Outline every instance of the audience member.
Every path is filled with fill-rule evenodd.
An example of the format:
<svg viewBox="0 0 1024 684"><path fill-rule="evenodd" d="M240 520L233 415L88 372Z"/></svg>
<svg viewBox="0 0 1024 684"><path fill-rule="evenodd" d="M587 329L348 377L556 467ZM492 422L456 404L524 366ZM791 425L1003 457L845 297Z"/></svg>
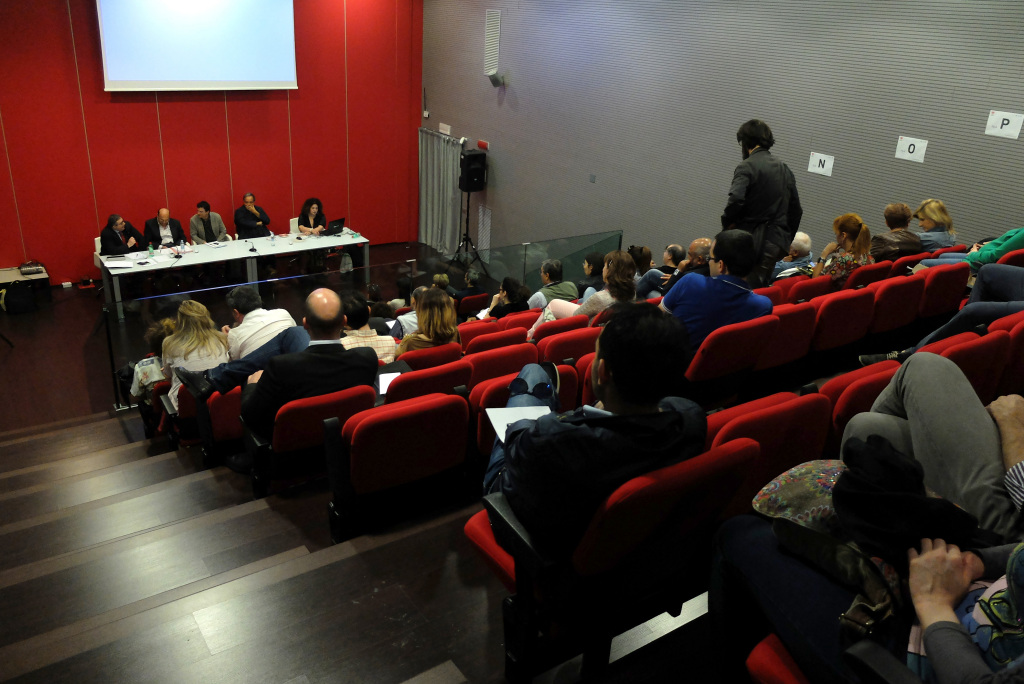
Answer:
<svg viewBox="0 0 1024 684"><path fill-rule="evenodd" d="M972 272L977 273L984 264L994 264L1003 256L1015 250L1024 249L1024 227L1011 230L996 238L974 244L968 252L955 252L945 253L934 259L927 259L920 262L923 266L930 267L966 261L970 265Z"/></svg>
<svg viewBox="0 0 1024 684"><path fill-rule="evenodd" d="M502 280L498 293L493 296L487 315L494 318L501 318L512 313L526 311L528 306L527 301L530 295L529 290L513 277L507 277Z"/></svg>
<svg viewBox="0 0 1024 684"><path fill-rule="evenodd" d="M912 216L918 220L918 226L921 231L917 233L922 245L922 250L930 252L955 245L956 234L953 228L953 221L944 204L941 200L933 199L925 199Z"/></svg>
<svg viewBox="0 0 1024 684"><path fill-rule="evenodd" d="M883 209L883 214L887 227L891 230L872 236L870 246L870 253L876 262L888 260L893 261L903 256L915 255L924 251L920 237L908 228L912 213L909 206L904 203L890 203Z"/></svg>
<svg viewBox="0 0 1024 684"><path fill-rule="evenodd" d="M100 236L101 244L100 255L104 256L117 255L122 255L135 251L143 251L146 247L145 240L142 234L120 216L116 214L110 214L106 225L102 230Z"/></svg>
<svg viewBox="0 0 1024 684"><path fill-rule="evenodd" d="M898 350L882 354L860 355L860 364L865 366L885 360L896 360L902 363L923 346L965 332L973 331L977 326L988 324L1002 317L1024 310L1024 268L1001 264L987 264L981 268L967 303L946 323L925 337L917 344L902 351Z"/></svg>
<svg viewBox="0 0 1024 684"><path fill-rule="evenodd" d="M204 200L197 203L197 213L190 218L190 234L193 242L200 244L223 241L227 240L227 230L220 214L210 210L210 204Z"/></svg>
<svg viewBox="0 0 1024 684"><path fill-rule="evenodd" d="M160 208L156 217L146 220L144 228L144 234L147 244L155 249L175 246L185 242L185 235L179 220L170 217L170 211L166 208Z"/></svg>
<svg viewBox="0 0 1024 684"><path fill-rule="evenodd" d="M630 245L626 251L635 263L635 279L636 281L654 267L652 252L650 248L646 246Z"/></svg>
<svg viewBox="0 0 1024 684"><path fill-rule="evenodd" d="M723 229L739 229L749 232L754 240L754 248L757 258L746 279L754 289L765 286L775 265L784 255L799 228L802 212L794 176L786 164L775 158L768 152L775 142L771 129L764 121L753 119L741 125L736 136L741 147L743 160L735 169L727 203L721 219Z"/></svg>
<svg viewBox="0 0 1024 684"><path fill-rule="evenodd" d="M796 232L788 254L776 264L769 281L772 282L778 279L800 274L804 272L809 275L811 271L811 254L812 244L810 236L803 232Z"/></svg>
<svg viewBox="0 0 1024 684"><path fill-rule="evenodd" d="M237 239L247 239L270 236L269 228L270 220L263 208L255 205L255 197L253 193L246 193L243 197L243 205L234 211L234 220Z"/></svg>
<svg viewBox="0 0 1024 684"><path fill-rule="evenodd" d="M396 340L388 334L380 335L369 326L370 314L370 309L364 297L359 292L353 292L345 295L342 299L342 304L346 320L345 333L341 340L344 349L352 349L358 347L369 347L376 353L378 360L388 363L394 360L396 352Z"/></svg>
<svg viewBox="0 0 1024 684"><path fill-rule="evenodd" d="M691 348L697 350L708 335L720 327L770 314L772 310L772 302L766 297L754 294L745 278L758 257L752 235L746 231L733 229L720 232L712 242L709 259L711 277L706 277L693 273L686 274L677 282L661 302L660 307L682 322L687 330Z"/></svg>
<svg viewBox="0 0 1024 684"><path fill-rule="evenodd" d="M829 276L837 288L841 288L851 273L860 266L875 263L869 252L871 238L870 231L857 214L849 213L836 218L832 227L837 240L826 245L812 271L812 277Z"/></svg>
<svg viewBox="0 0 1024 684"><path fill-rule="evenodd" d="M419 286L410 294L410 305L412 310L398 316L395 324L391 331L391 335L397 339L401 339L418 331L418 314L417 310L422 297L430 288L423 286Z"/></svg>
<svg viewBox="0 0 1024 684"><path fill-rule="evenodd" d="M340 297L332 290L321 288L312 292L306 299L303 326L309 332L310 342L308 348L301 352L278 355L269 360L265 370L257 371L250 377L242 393L241 415L250 430L269 441L278 410L290 401L332 393L360 385L373 385L378 367L376 354L369 348L344 349L340 338L345 322ZM251 465L244 454L228 462L230 467L247 473Z"/></svg>
<svg viewBox="0 0 1024 684"><path fill-rule="evenodd" d="M191 371L202 371L210 369L229 360L227 335L217 329L205 306L193 299L181 303L177 313L175 332L164 339L162 351L163 370L165 377L172 380L169 396L174 408L178 408L178 392L182 382L178 374L172 373L172 369L179 368Z"/></svg>
<svg viewBox="0 0 1024 684"><path fill-rule="evenodd" d="M574 283L562 280L563 274L561 261L554 259L548 259L542 262L540 270L542 287L528 299L528 308L542 308L554 300L563 300L570 301L578 298L579 294Z"/></svg>
<svg viewBox="0 0 1024 684"><path fill-rule="evenodd" d="M484 290L479 287L480 272L474 269L470 269L466 271L464 278L465 288L461 290L455 291L453 287L448 288L449 293L459 302L465 297L477 295L484 293Z"/></svg>
<svg viewBox="0 0 1024 684"><path fill-rule="evenodd" d="M296 324L290 313L284 309L265 309L258 290L254 286L243 285L233 288L227 295L226 302L231 311L234 322L234 327L226 325L221 328L228 338L231 359L244 358Z"/></svg>
<svg viewBox="0 0 1024 684"><path fill-rule="evenodd" d="M604 283L602 275L604 260L604 253L595 251L587 254L583 262L584 278L576 284L578 292L585 298L587 290L592 288L594 292L598 291L604 287Z"/></svg>
<svg viewBox="0 0 1024 684"><path fill-rule="evenodd" d="M458 332L454 302L444 290L430 288L418 300L417 306L418 320L418 331L405 336L398 347L396 358L408 351L433 347L460 341Z"/></svg>
<svg viewBox="0 0 1024 684"><path fill-rule="evenodd" d="M306 235L321 235L326 229L326 216L323 212L323 204L318 198L312 197L305 200L299 212L297 229L299 233Z"/></svg>
<svg viewBox="0 0 1024 684"><path fill-rule="evenodd" d="M697 238L690 243L688 250L685 253L680 245L668 245L663 255L664 266L656 269L651 269L641 277L637 285L637 299L645 299L665 295L682 276L688 273L694 273L706 276L710 275L708 258L712 242L710 238Z"/></svg>
<svg viewBox="0 0 1024 684"><path fill-rule="evenodd" d="M605 257L603 276L605 287L582 304L577 304L562 300L553 300L545 308L528 332L528 339L532 339L537 329L542 323L578 315L585 315L592 319L615 302L632 302L635 298L634 272L635 266L634 261L629 254L620 250L616 250L608 253Z"/></svg>
<svg viewBox="0 0 1024 684"><path fill-rule="evenodd" d="M483 483L484 493L502 491L525 528L553 553L567 554L574 548L599 504L621 484L638 475L695 456L704 450L706 422L703 410L693 402L675 396L684 383L690 352L682 325L645 303L618 306L598 339L590 379L600 407L585 406L563 415L553 413L534 420L517 420L495 441ZM526 366L510 386L509 407L546 406L558 411L557 370L550 364Z"/></svg>
<svg viewBox="0 0 1024 684"><path fill-rule="evenodd" d="M449 275L442 273L437 273L432 278L432 283L431 287L443 290L448 291L449 287Z"/></svg>
<svg viewBox="0 0 1024 684"><path fill-rule="evenodd" d="M165 380L161 357L163 340L175 332L175 320L166 317L151 324L144 335L144 339L150 349L150 354L135 364L129 392L131 400L138 405L147 437L152 437L157 427L158 421L156 413L152 406L152 390L156 384Z"/></svg>

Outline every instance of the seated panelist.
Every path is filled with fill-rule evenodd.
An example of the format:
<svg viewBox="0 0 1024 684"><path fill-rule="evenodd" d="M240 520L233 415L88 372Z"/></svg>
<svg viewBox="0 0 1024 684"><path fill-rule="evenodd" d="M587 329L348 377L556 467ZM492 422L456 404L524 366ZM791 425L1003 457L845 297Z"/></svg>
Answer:
<svg viewBox="0 0 1024 684"><path fill-rule="evenodd" d="M319 235L326 231L326 219L322 209L322 203L319 199L315 198L308 198L303 204L298 219L298 232L307 235Z"/></svg>
<svg viewBox="0 0 1024 684"><path fill-rule="evenodd" d="M204 200L197 203L197 213L190 218L190 233L193 241L197 244L227 240L227 233L225 225L220 214L210 210L210 204Z"/></svg>
<svg viewBox="0 0 1024 684"><path fill-rule="evenodd" d="M262 237L266 237L270 235L269 225L270 219L262 207L255 205L255 197L253 193L246 193L243 197L243 205L234 211L234 220L237 239L246 239Z"/></svg>
<svg viewBox="0 0 1024 684"><path fill-rule="evenodd" d="M169 208L160 208L156 217L147 220L145 224L145 235L146 243L156 249L178 245L187 239L179 221L170 217Z"/></svg>
<svg viewBox="0 0 1024 684"><path fill-rule="evenodd" d="M101 243L100 256L123 255L133 251L140 251L146 248L146 243L142 234L118 214L110 214L106 225L102 230L100 236Z"/></svg>

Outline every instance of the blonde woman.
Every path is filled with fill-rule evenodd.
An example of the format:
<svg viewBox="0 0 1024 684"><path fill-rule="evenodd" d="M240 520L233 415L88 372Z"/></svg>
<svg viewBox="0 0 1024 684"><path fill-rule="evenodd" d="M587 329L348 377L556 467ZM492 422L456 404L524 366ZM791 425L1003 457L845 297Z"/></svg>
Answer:
<svg viewBox="0 0 1024 684"><path fill-rule="evenodd" d="M912 216L918 221L918 226L920 230L917 234L921 241L923 251L933 251L942 248L953 246L956 240L956 234L953 228L953 221L943 201L935 199L925 199Z"/></svg>
<svg viewBox="0 0 1024 684"><path fill-rule="evenodd" d="M836 218L832 226L837 240L826 245L812 272L812 277L826 275L831 277L836 287L841 288L851 273L860 266L875 263L870 253L871 234L859 215L850 212Z"/></svg>
<svg viewBox="0 0 1024 684"><path fill-rule="evenodd" d="M165 338L162 348L163 374L173 382L169 395L175 408L178 408L178 391L181 385L180 379L171 370L177 366L191 371L207 370L229 361L227 336L217 328L205 305L193 300L187 300L180 305L177 313L175 333Z"/></svg>
<svg viewBox="0 0 1024 684"><path fill-rule="evenodd" d="M404 337L397 350L396 359L408 351L444 345L453 342L460 342L457 326L454 302L443 289L429 288L417 300L418 331Z"/></svg>

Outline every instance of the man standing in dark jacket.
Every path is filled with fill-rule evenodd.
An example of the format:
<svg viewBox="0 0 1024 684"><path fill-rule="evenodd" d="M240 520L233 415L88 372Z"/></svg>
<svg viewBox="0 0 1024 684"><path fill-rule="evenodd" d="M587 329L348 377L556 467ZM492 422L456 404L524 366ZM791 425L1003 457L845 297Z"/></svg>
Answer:
<svg viewBox="0 0 1024 684"><path fill-rule="evenodd" d="M551 413L536 420L520 420L509 426L504 437L496 440L484 481L484 493L502 491L519 520L549 551L568 554L578 543L598 506L619 486L638 475L696 456L704 450L706 419L703 410L692 401L672 396L683 388L690 352L684 327L651 304L623 304L604 327L598 341L590 379L600 401L597 408L586 406L566 414ZM558 396L553 377L541 365L527 365L510 387L509 407L546 406L557 410Z"/></svg>
<svg viewBox="0 0 1024 684"><path fill-rule="evenodd" d="M772 156L768 150L774 145L774 137L768 125L761 120L753 119L743 124L737 132L737 139L742 148L743 160L735 169L727 204L721 218L723 229L740 229L752 233L759 259L746 279L753 289L765 286L774 266L787 252L800 223L802 212L794 177L787 165Z"/></svg>

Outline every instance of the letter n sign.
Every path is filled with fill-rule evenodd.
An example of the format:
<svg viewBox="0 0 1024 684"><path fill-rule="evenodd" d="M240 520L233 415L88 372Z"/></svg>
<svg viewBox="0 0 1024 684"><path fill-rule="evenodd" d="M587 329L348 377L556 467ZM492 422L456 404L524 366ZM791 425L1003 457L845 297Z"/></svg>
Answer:
<svg viewBox="0 0 1024 684"><path fill-rule="evenodd" d="M822 154L815 152L811 152L808 170L809 172L831 177L834 161L834 156Z"/></svg>

